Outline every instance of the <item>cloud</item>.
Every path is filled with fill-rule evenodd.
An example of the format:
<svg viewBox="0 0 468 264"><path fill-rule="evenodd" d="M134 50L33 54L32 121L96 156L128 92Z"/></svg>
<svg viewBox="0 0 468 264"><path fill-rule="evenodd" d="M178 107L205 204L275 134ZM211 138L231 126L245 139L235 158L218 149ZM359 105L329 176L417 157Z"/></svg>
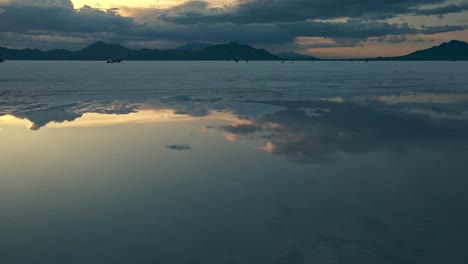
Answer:
<svg viewBox="0 0 468 264"><path fill-rule="evenodd" d="M457 4L452 4L434 8L421 9L415 10L414 9L413 13L419 15L444 15L452 13L461 13L467 10L468 10L468 2L463 2L465 3Z"/></svg>
<svg viewBox="0 0 468 264"><path fill-rule="evenodd" d="M227 42L235 40L246 43L267 46L280 45L284 46L294 44L299 37L315 37L332 39L334 46L346 46L351 47L360 45L370 38L380 38L384 41L396 40L404 41L407 35L444 33L466 29L465 25L430 25L419 27L406 23L389 22L383 19L409 14L430 15L463 12L467 7L466 3L449 5L433 8L427 8L427 4L443 4L446 0L431 0L427 1L405 0L390 1L386 0L371 1L341 0L280 0L268 1L262 0L240 1L221 7L213 7L204 1L189 1L167 9L120 8L99 9L86 6L75 10L70 0L23 0L0 3L0 34L3 40L3 45L24 47L25 42L32 43L60 43L61 47L82 47L84 43L100 40L123 44L127 43L141 47L138 43L181 43L194 41L216 43ZM120 11L135 16L129 17L121 15ZM41 44L40 47L51 47L54 45Z"/></svg>
<svg viewBox="0 0 468 264"><path fill-rule="evenodd" d="M271 154L278 155L284 155L295 161L303 163L321 163L343 154L350 153L363 153L385 151L401 151L413 149L456 151L462 150L468 146L468 124L465 119L453 118L454 114L448 116L445 112L441 113L434 118L434 109L429 113L425 111L402 111L398 109L390 110L382 105L355 103L350 103L343 100L330 100L328 101L285 101L255 102L285 107L289 110L283 110L267 115L251 124L247 128L224 127L225 131L242 138L261 129L266 135L267 143L261 149ZM328 111L322 111L320 115L309 116L304 109L328 109ZM466 116L466 112L462 113Z"/></svg>
<svg viewBox="0 0 468 264"><path fill-rule="evenodd" d="M246 124L234 124L227 126L222 126L221 128L225 131L229 133L240 135L242 136L262 131L263 129L261 125L254 123L248 123Z"/></svg>
<svg viewBox="0 0 468 264"><path fill-rule="evenodd" d="M161 99L161 103L168 107L175 110L175 114L185 115L189 115L195 117L201 117L209 115L209 105L206 105L206 103L214 103L218 102L222 100L222 98L192 98L191 96L181 95L172 96Z"/></svg>
<svg viewBox="0 0 468 264"><path fill-rule="evenodd" d="M181 151L191 150L192 148L192 147L188 145L184 145L176 144L174 145L170 145L166 146L166 148L174 150Z"/></svg>
<svg viewBox="0 0 468 264"><path fill-rule="evenodd" d="M32 122L30 129L36 131L51 122L59 122L72 121L82 116L82 113L75 113L69 109L77 104L71 104L69 105L63 105L45 108L38 106L37 109L28 109L21 111L14 112L13 115L19 118L23 119L27 119Z"/></svg>
<svg viewBox="0 0 468 264"><path fill-rule="evenodd" d="M73 5L72 1L68 0L16 0L14 1L6 1L6 3L10 3L19 6L32 6L51 7L58 7L69 8L73 8Z"/></svg>
<svg viewBox="0 0 468 264"><path fill-rule="evenodd" d="M430 0L426 1L408 0L383 0L371 1L349 0L278 0L272 1L268 0L252 0L248 1L238 1L237 4L224 9L222 13L219 8L207 8L203 10L200 9L195 12L182 11L171 17L166 17L166 20L178 23L233 23L238 24L290 22L323 19L350 18L382 19L393 17L404 14L410 14L418 12L425 12L420 10L421 6L432 4L442 4L446 0ZM434 9L433 11L439 14L444 11L452 13L458 9L463 9L465 5L457 6L455 5L445 9Z"/></svg>
<svg viewBox="0 0 468 264"><path fill-rule="evenodd" d="M53 5L49 6L43 5L28 5L12 3L1 6L6 12L0 14L0 32L12 32L21 33L34 31L39 32L43 31L54 32L87 33L91 33L106 32L116 34L140 34L146 29L143 25L139 25L134 22L132 18L123 17L114 12L103 11L86 6L78 10L74 10L72 6L60 5Z"/></svg>
<svg viewBox="0 0 468 264"><path fill-rule="evenodd" d="M67 121L71 122L83 116L83 114L88 113L110 114L119 115L133 113L137 110L139 105L121 101L119 102L116 101L112 102L102 102L80 103L74 103L58 105L54 105L33 103L29 104L28 102L16 102L10 106L11 110L7 108L2 115L10 114L18 118L29 120L32 124L30 129L36 131L51 123L62 123Z"/></svg>
<svg viewBox="0 0 468 264"><path fill-rule="evenodd" d="M455 25L445 25L441 26L423 26L419 31L420 33L428 35L436 34L440 33L449 32L460 31L468 29L468 26L464 25L463 26Z"/></svg>

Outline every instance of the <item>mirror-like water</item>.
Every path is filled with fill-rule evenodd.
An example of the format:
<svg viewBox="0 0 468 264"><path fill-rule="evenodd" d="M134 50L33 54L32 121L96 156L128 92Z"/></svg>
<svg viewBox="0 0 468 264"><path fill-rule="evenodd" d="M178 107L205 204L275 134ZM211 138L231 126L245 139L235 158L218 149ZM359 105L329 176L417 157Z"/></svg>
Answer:
<svg viewBox="0 0 468 264"><path fill-rule="evenodd" d="M253 62L244 65L226 62L127 62L117 65L94 62L8 62L0 66L0 263L227 263L466 263L468 255L464 250L468 244L466 223L468 219L468 79L466 63L389 62L375 63L323 62L286 64Z"/></svg>

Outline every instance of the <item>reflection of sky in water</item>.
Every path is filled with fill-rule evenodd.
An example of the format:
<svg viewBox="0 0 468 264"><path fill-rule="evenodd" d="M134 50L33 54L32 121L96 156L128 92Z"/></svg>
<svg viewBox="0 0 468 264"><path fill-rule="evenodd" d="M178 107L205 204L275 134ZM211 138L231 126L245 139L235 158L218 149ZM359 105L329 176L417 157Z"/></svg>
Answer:
<svg viewBox="0 0 468 264"><path fill-rule="evenodd" d="M142 110L136 109L130 113L122 114L90 113L83 113L67 120L44 120L40 118L41 123L37 123L37 120L30 120L27 118L21 118L11 115L0 116L0 125L9 125L24 124L32 130L39 130L43 125L47 128L87 127L109 126L113 125L133 123L136 124L152 123L169 122L178 122L199 120L200 118L185 114L177 114L174 110L168 109L159 109L155 110L151 109L146 109ZM224 120L231 120L235 121L236 117L233 116L226 113L216 112L208 112L204 118ZM59 110L64 112L64 109Z"/></svg>
<svg viewBox="0 0 468 264"><path fill-rule="evenodd" d="M432 71L441 66L414 67L409 64L397 64L398 71L391 69L392 77L385 74L393 63L373 66L381 78L366 76L337 62L337 69L325 67L313 78L307 78L308 68L298 63L295 73L286 73L272 66L264 67L255 75L229 64L217 66L231 69L214 75L197 94L190 89L204 83L190 74L189 66L181 66L181 71L188 76L176 82L167 71L158 84L173 83L174 89L139 89L149 83L144 67L138 73L144 80L134 84L136 91L123 91L122 81L132 79L136 72L120 77L98 65L78 63L74 66L88 72L84 65L101 72L102 77L90 76L101 86L79 88L93 80L78 80L73 76L54 77L43 72L31 72L31 79L56 78L58 85L30 81L15 70L8 80L0 76L0 263L349 263L464 263L468 257L464 250L468 243L465 224L468 219L466 184L468 133L466 77L453 74L457 69L445 69L435 78ZM335 85L349 84L349 91L322 85L333 81L332 75L340 76ZM403 76L414 88L393 88ZM199 74L216 66L206 62L196 68ZM104 84L111 78L115 78L116 92ZM277 76L278 82L270 81L266 76ZM44 68L54 68L54 63L45 63ZM439 89L433 83L447 83ZM227 87L223 92L215 84ZM432 75L431 83L423 80ZM369 67L354 63L354 67Z"/></svg>

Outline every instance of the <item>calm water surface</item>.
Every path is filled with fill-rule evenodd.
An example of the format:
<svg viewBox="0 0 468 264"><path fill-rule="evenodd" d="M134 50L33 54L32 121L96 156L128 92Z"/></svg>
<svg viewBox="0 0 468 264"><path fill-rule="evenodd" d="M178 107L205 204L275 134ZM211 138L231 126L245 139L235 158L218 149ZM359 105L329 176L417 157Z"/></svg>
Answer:
<svg viewBox="0 0 468 264"><path fill-rule="evenodd" d="M270 62L233 63L229 62L129 62L108 65L101 62L9 62L0 65L0 264L116 263L235 264L362 263L468 263L468 190L468 64L461 62L371 62L297 62L293 64Z"/></svg>

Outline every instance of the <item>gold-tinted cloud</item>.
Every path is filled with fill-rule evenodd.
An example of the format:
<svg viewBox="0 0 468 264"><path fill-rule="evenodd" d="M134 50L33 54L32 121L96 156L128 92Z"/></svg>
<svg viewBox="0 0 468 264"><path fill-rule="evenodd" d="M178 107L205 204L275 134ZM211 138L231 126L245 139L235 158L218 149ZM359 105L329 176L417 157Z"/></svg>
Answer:
<svg viewBox="0 0 468 264"><path fill-rule="evenodd" d="M94 0L72 0L75 8L80 8L86 5L97 8L106 8L104 9L111 8L130 7L147 8L166 8L171 7L182 4L187 1L181 0L102 0L98 1ZM224 0L207 0L210 4L217 5L229 2Z"/></svg>

